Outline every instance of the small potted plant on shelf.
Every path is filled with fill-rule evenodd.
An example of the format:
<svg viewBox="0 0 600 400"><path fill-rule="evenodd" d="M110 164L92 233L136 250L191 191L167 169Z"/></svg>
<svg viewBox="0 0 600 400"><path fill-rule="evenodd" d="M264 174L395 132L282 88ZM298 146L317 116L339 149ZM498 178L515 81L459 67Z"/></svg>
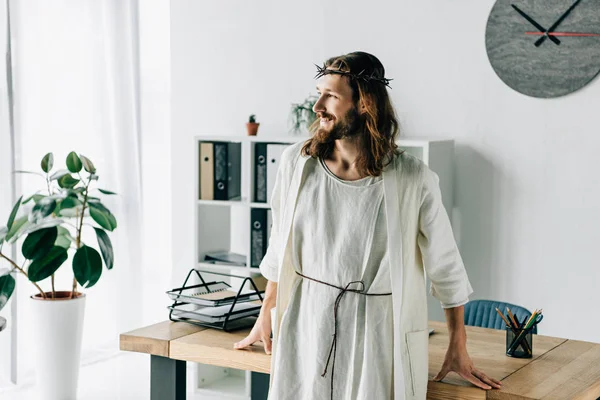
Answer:
<svg viewBox="0 0 600 400"><path fill-rule="evenodd" d="M258 128L260 124L256 122L256 116L257 115L253 114L249 116L249 120L246 124L247 128L247 132L248 136L256 136L257 134Z"/></svg>
<svg viewBox="0 0 600 400"><path fill-rule="evenodd" d="M316 115L313 111L313 107L319 97L310 94L302 103L292 103L290 114L290 124L292 133L297 134L308 133L310 127L316 119Z"/></svg>
<svg viewBox="0 0 600 400"><path fill-rule="evenodd" d="M76 398L85 304L85 294L78 289L78 284L88 289L95 285L101 277L104 264L108 270L112 269L114 260L112 244L107 232L112 232L118 225L113 213L103 205L99 195L115 195L110 191L92 187L98 178L94 164L85 156L70 152L66 160L67 169L61 169L51 174L54 162L53 153L46 154L40 163L43 173L20 171L39 175L44 179L43 192L39 191L24 200L22 195L13 207L5 227L0 227L0 265L7 264L9 269L0 269L0 311L5 305L15 289L15 275L21 275L31 282L38 292L31 296L30 307L35 325L36 339L32 342L36 356L36 372L38 389L45 399L57 399ZM66 290L55 290L55 272L69 259L69 253L73 254L71 265L74 276L71 287ZM20 248L24 261L21 267L2 246L15 244L19 239L24 239ZM91 244L92 238L84 237L84 232L94 233L100 253ZM51 290L43 290L38 283L49 279Z"/></svg>

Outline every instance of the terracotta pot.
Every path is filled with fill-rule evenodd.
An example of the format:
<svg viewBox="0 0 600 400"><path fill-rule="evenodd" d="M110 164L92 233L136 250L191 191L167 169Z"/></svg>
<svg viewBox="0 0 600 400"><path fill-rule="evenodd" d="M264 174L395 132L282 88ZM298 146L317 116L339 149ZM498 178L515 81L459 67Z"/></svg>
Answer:
<svg viewBox="0 0 600 400"><path fill-rule="evenodd" d="M260 124L261 123L252 123L248 122L247 124L246 122L247 132L248 136L255 136L257 135L257 131Z"/></svg>
<svg viewBox="0 0 600 400"><path fill-rule="evenodd" d="M34 334L31 341L36 359L35 367L36 373L36 390L40 399L51 400L68 400L77 398L77 393L85 304L85 294L76 292L75 297L70 299L71 291L57 291L53 300L51 291L46 293L47 299L43 299L40 293L31 297L30 307L34 330Z"/></svg>

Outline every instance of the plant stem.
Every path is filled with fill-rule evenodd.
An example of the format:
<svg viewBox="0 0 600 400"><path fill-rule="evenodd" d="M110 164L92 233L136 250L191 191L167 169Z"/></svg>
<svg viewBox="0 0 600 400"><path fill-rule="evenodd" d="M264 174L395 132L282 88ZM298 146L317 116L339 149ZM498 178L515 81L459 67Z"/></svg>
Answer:
<svg viewBox="0 0 600 400"><path fill-rule="evenodd" d="M13 261L6 256L0 252L0 258L3 258L9 262L12 266L23 274L27 277L28 277L27 273L21 268ZM44 292L43 291L36 282L32 282L40 292L41 293L43 298L47 298Z"/></svg>
<svg viewBox="0 0 600 400"><path fill-rule="evenodd" d="M79 249L81 244L81 236L84 216L85 214L85 210L87 203L88 191L89 185L91 181L91 176L88 180L88 184L85 187L85 191L83 205L81 212L81 216L79 222L79 226L77 229L76 247ZM77 288L77 281L75 276L73 282L73 286L70 298L72 299L74 295Z"/></svg>
<svg viewBox="0 0 600 400"><path fill-rule="evenodd" d="M51 295L53 300L55 297L55 277L53 273L51 276L51 284L52 293ZM50 197L52 194L50 187L50 184L49 175L50 174L46 173L46 179L47 187L49 195Z"/></svg>

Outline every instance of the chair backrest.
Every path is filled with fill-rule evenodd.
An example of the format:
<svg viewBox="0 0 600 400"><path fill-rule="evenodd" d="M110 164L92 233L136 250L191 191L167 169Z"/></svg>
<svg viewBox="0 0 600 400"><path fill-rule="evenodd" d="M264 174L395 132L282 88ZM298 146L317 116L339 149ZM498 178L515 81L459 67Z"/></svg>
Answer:
<svg viewBox="0 0 600 400"><path fill-rule="evenodd" d="M464 315L464 325L474 326L504 330L506 325L500 316L496 311L496 307L507 317L506 307L510 308L511 312L520 323L529 318L532 313L523 307L509 303L490 300L472 300L465 304ZM532 333L537 335L537 327L533 327Z"/></svg>

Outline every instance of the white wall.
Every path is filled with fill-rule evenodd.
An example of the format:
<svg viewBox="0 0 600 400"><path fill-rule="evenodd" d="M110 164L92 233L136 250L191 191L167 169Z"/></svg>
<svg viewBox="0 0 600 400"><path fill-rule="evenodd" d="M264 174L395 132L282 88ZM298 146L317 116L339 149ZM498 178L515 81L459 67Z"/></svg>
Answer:
<svg viewBox="0 0 600 400"><path fill-rule="evenodd" d="M255 112L261 124L259 135L286 135L289 103L302 101L314 88L314 63L321 64L327 57L361 49L375 54L383 63L392 82L392 95L403 125L403 136L445 136L456 139L455 209L452 215L462 255L475 291L473 298L497 299L523 305L529 309L544 308L545 319L538 329L543 334L600 342L600 319L588 316L600 278L600 190L597 184L600 115L597 111L600 86L598 79L575 94L552 100L533 99L520 94L505 86L496 76L487 59L484 42L485 26L493 1L407 1L403 2L340 0L294 2L254 1L201 2L190 0L172 0L171 5L172 140L171 144L172 172L173 263L183 269L173 273L173 283L180 283L182 272L194 262L193 223L193 135L244 135L244 123L248 115Z"/></svg>

